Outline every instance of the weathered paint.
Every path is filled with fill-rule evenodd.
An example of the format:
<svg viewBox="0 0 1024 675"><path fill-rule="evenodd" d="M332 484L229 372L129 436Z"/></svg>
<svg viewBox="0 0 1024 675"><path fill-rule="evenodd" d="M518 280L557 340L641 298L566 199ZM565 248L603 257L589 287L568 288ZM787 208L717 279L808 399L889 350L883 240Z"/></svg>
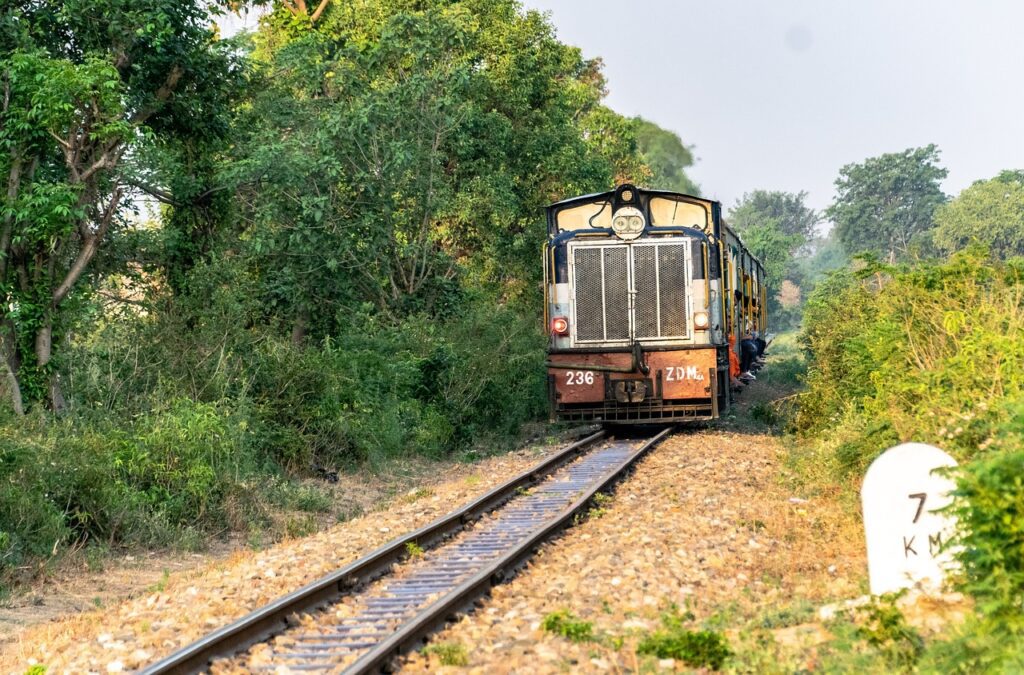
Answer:
<svg viewBox="0 0 1024 675"><path fill-rule="evenodd" d="M605 400L605 380L637 379L642 378L649 379L654 387L660 376L662 386L662 398L666 400L706 398L711 395L710 373L716 366L716 353L714 348L647 352L643 356L650 369L648 374L644 375L638 371L630 373L585 370L587 366L608 366L626 368L632 365L632 355L627 353L565 354L552 354L549 359L552 363L584 366L577 369L549 368L549 374L553 376L557 400L563 404L584 403L596 403Z"/></svg>
<svg viewBox="0 0 1024 675"><path fill-rule="evenodd" d="M659 373L662 379L662 399L684 399L709 397L711 393L710 373L716 366L716 350L712 349L702 349L650 352L645 356L651 371L651 378L656 381Z"/></svg>

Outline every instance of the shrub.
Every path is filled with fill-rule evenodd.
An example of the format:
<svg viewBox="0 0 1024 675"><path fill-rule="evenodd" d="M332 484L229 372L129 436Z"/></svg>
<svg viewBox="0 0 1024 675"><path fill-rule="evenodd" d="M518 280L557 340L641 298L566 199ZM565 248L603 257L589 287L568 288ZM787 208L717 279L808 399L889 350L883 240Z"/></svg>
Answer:
<svg viewBox="0 0 1024 675"><path fill-rule="evenodd" d="M796 426L805 437L822 438L822 447L839 476L860 475L873 458L892 443L909 439L940 445L959 460L969 459L988 444L1009 415L1006 405L1024 397L1024 299L1022 277L1014 266L996 266L974 253L966 253L941 264L925 264L907 271L871 264L857 274L838 272L819 286L808 302L802 341L810 357L806 392L801 398Z"/></svg>
<svg viewBox="0 0 1024 675"><path fill-rule="evenodd" d="M574 642L582 642L594 640L593 627L592 623L578 618L565 608L546 615L543 619L541 625L544 630L568 639Z"/></svg>
<svg viewBox="0 0 1024 675"><path fill-rule="evenodd" d="M452 642L441 642L428 645L421 651L425 655L435 655L439 658L441 665L448 666L466 666L470 663L466 648L461 644Z"/></svg>
<svg viewBox="0 0 1024 675"><path fill-rule="evenodd" d="M731 650L726 639L719 632L703 630L695 631L678 628L658 631L643 639L637 646L637 653L654 655L660 658L672 658L683 662L690 666L698 668L707 667L717 671L732 654Z"/></svg>

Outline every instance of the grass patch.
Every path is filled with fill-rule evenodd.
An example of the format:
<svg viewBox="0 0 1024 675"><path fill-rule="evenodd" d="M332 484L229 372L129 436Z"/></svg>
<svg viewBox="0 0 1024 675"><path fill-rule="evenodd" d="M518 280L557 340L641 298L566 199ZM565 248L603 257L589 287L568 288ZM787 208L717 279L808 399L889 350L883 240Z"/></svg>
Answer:
<svg viewBox="0 0 1024 675"><path fill-rule="evenodd" d="M585 642L594 640L593 623L582 620L575 616L567 608L547 614L543 619L541 625L544 630L575 642Z"/></svg>
<svg viewBox="0 0 1024 675"><path fill-rule="evenodd" d="M453 642L440 642L425 646L421 652L424 656L437 656L442 666L455 666L461 667L469 665L469 658L467 650L462 644Z"/></svg>
<svg viewBox="0 0 1024 675"><path fill-rule="evenodd" d="M661 659L672 658L680 661L692 667L700 668L705 667L718 670L733 653L725 637L720 632L704 630L695 631L683 629L660 630L643 639L637 646L637 654L652 655Z"/></svg>

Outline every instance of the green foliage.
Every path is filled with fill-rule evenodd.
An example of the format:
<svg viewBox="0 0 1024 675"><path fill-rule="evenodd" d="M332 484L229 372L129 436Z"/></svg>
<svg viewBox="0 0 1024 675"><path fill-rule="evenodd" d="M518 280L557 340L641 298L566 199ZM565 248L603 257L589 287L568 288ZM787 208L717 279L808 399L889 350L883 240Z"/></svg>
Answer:
<svg viewBox="0 0 1024 675"><path fill-rule="evenodd" d="M1024 307L1021 303L1021 276L1011 267L989 265L977 254L963 254L943 264L921 266L908 272L871 264L856 275L841 271L820 284L807 305L803 338L811 363L796 425L806 434L828 434L823 442L840 472L858 475L876 455L896 440L914 440L935 443L963 461L992 444L997 430L1008 422L1008 405L1020 399L1024 390Z"/></svg>
<svg viewBox="0 0 1024 675"><path fill-rule="evenodd" d="M924 643L921 637L907 622L901 611L896 607L892 598L883 597L880 601L872 602L863 612L863 616L856 629L856 635L872 647L880 651L890 666L898 668L908 668L916 662L923 651Z"/></svg>
<svg viewBox="0 0 1024 675"><path fill-rule="evenodd" d="M795 263L796 256L812 235L815 227L820 220L818 214L804 204L806 193L788 193L776 191L757 190L743 196L729 212L729 222L741 235L748 248L765 266L765 281L769 294L768 310L772 325L775 329L791 327L795 322L794 307L785 308L780 294L784 281L788 281L798 289L802 281L799 272L800 268Z"/></svg>
<svg viewBox="0 0 1024 675"><path fill-rule="evenodd" d="M964 190L954 199L938 208L934 216L936 224L935 242L938 247L948 253L956 252L972 245L986 246L994 256L1004 259L1024 255L1024 171L1004 171L994 178L976 182Z"/></svg>
<svg viewBox="0 0 1024 675"><path fill-rule="evenodd" d="M842 167L836 183L837 197L825 214L836 223L836 234L847 251L852 253L871 252L885 257L891 263L912 258L922 253L928 253L930 245L929 233L933 226L933 213L946 199L938 183L947 176L947 170L939 166L939 150L934 144L924 147L886 154Z"/></svg>
<svg viewBox="0 0 1024 675"><path fill-rule="evenodd" d="M567 609L562 609L548 614L542 619L541 627L546 631L560 636L575 642L586 642L594 639L593 626L591 622L579 619Z"/></svg>
<svg viewBox="0 0 1024 675"><path fill-rule="evenodd" d="M422 653L425 655L436 655L443 666L448 666L463 667L469 665L469 657L465 646L459 643L451 642L441 642L437 643L432 643L423 648Z"/></svg>
<svg viewBox="0 0 1024 675"><path fill-rule="evenodd" d="M725 637L720 632L704 630L696 631L676 628L674 629L658 631L644 638L637 646L637 653L654 655L660 658L673 658L695 668L709 668L713 670L719 670L725 662L733 653Z"/></svg>
<svg viewBox="0 0 1024 675"><path fill-rule="evenodd" d="M636 140L640 155L651 171L651 178L647 183L649 187L671 190L693 195L700 195L699 188L684 171L694 163L691 148L684 145L678 135L657 125L650 121L638 117L634 119Z"/></svg>
<svg viewBox="0 0 1024 675"><path fill-rule="evenodd" d="M1019 641L1024 637L1024 470L1024 453L1021 442L1024 438L1024 403L1018 400L1009 421L987 453L957 472L952 512L960 526L953 544L962 565L963 586L975 599L982 627L985 631L1001 634Z"/></svg>
<svg viewBox="0 0 1024 675"><path fill-rule="evenodd" d="M238 526L261 517L261 503L253 488L262 474L247 420L214 405L181 400L162 410L150 412L128 422L101 416L52 423L37 414L19 423L4 419L0 445L0 506L5 514L0 535L0 578L27 558L53 555L71 541L164 545L191 540L189 533L204 529L219 530L227 523Z"/></svg>
<svg viewBox="0 0 1024 675"><path fill-rule="evenodd" d="M66 0L59 3L23 3L0 13L0 75L4 93L0 110L0 171L5 187L0 198L0 349L12 408L20 414L27 405L44 401L57 412L64 408L57 357L67 335L86 310L90 284L104 271L95 259L125 236L128 189L143 170L133 164L149 145L193 135L216 119L210 88L221 91L232 56L212 43L208 25L213 3L157 1L134 5L117 1Z"/></svg>
<svg viewBox="0 0 1024 675"><path fill-rule="evenodd" d="M782 235L795 238L801 244L810 239L814 234L815 228L821 220L820 215L805 204L807 192L791 193L776 191L756 190L743 196L730 211L729 217L731 225L742 234L752 227L764 225L769 222L773 223Z"/></svg>

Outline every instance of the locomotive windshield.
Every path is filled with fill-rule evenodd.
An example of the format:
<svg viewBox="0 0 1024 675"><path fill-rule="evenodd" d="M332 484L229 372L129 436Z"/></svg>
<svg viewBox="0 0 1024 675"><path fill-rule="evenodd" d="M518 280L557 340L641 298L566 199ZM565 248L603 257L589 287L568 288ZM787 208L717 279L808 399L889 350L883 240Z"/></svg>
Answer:
<svg viewBox="0 0 1024 675"><path fill-rule="evenodd" d="M559 232L583 230L593 227L602 228L610 228L612 224L612 209L610 200L605 199L576 206L560 209L557 213L557 226Z"/></svg>
<svg viewBox="0 0 1024 675"><path fill-rule="evenodd" d="M615 214L627 205L638 209L649 223L656 227L691 227L707 234L712 234L710 202L683 195L645 191L643 195L633 197L630 202L624 203L607 194L575 199L568 203L553 206L555 232L577 232L596 228L601 229L613 228Z"/></svg>

